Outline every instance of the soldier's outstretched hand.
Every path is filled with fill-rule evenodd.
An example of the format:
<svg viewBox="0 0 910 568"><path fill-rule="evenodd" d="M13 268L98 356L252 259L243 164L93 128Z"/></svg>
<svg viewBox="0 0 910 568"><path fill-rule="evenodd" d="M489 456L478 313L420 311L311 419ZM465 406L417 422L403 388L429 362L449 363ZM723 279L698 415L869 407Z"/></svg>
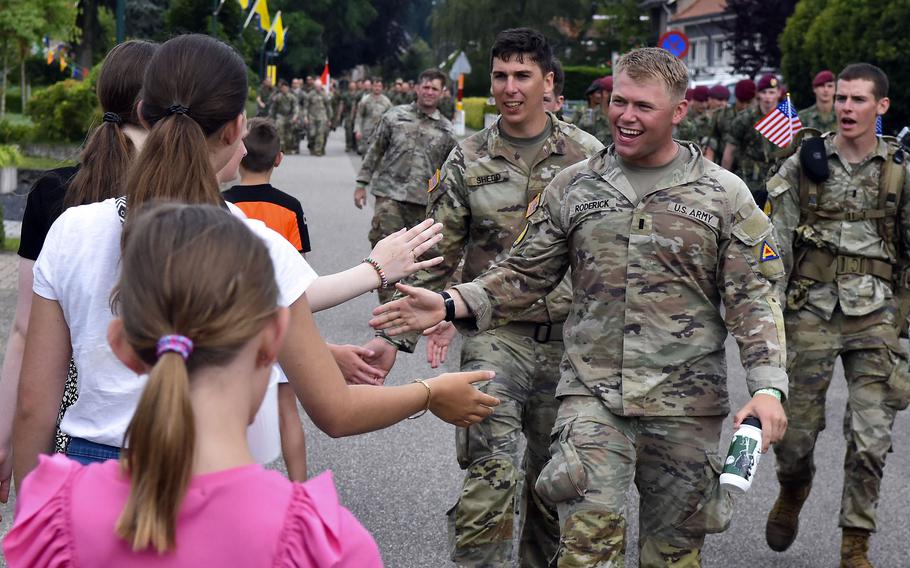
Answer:
<svg viewBox="0 0 910 568"><path fill-rule="evenodd" d="M767 394L755 394L751 400L738 411L734 417L734 429L738 428L746 417L751 416L759 419L762 425L762 453L767 453L770 444L780 441L787 430L787 418L781 402L774 396Z"/></svg>
<svg viewBox="0 0 910 568"><path fill-rule="evenodd" d="M374 317L369 321L369 325L378 330L383 330L389 335L397 335L413 331L423 331L443 321L445 317L445 307L443 298L440 294L423 289L409 286L400 283L395 286L405 297L377 307L373 312Z"/></svg>
<svg viewBox="0 0 910 568"><path fill-rule="evenodd" d="M457 332L455 326L450 322L443 321L429 329L425 330L423 333L427 338L426 352L427 360L431 367L435 369L445 362L448 349Z"/></svg>

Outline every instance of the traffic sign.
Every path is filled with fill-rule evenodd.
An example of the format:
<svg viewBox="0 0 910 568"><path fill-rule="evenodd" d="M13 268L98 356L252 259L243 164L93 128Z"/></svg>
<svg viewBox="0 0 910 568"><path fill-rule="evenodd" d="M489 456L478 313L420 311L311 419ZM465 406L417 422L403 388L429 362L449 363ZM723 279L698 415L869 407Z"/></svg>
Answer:
<svg viewBox="0 0 910 568"><path fill-rule="evenodd" d="M665 49L676 57L680 59L684 58L688 52L690 45L688 37L682 31L676 30L670 30L660 35L658 42L658 47Z"/></svg>

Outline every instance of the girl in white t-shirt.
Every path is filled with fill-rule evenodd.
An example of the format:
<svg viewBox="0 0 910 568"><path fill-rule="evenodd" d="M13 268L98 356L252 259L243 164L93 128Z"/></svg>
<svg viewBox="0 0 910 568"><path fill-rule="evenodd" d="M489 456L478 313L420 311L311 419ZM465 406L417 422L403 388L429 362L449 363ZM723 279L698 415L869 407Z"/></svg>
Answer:
<svg viewBox="0 0 910 568"><path fill-rule="evenodd" d="M112 318L108 298L119 267L122 202L110 200L69 210L53 225L35 268L35 291L23 365L14 430L13 454L15 477L19 481L36 466L38 454L49 451L67 364L71 353L80 372L80 396L64 418L63 431L97 444L119 447L144 383L118 362L106 344L106 328ZM432 229L422 225L399 236L384 258L363 263L342 273L317 279L314 272L286 240L263 225L248 220L250 227L267 242L280 290L280 305L290 307L291 321L279 361L305 409L317 427L332 436L345 436L384 428L422 410L429 410L444 420L463 426L483 420L499 401L476 390L471 383L492 378L489 372L443 374L424 382L394 387L348 386L315 327L311 310L330 307L434 262L415 260L438 240ZM236 155L245 127L244 109L247 93L246 66L232 48L208 36L185 34L162 44L147 67L139 109L140 116L150 129L145 145L131 168L127 182L128 202L127 221L147 203L163 200L223 206L215 175Z"/></svg>

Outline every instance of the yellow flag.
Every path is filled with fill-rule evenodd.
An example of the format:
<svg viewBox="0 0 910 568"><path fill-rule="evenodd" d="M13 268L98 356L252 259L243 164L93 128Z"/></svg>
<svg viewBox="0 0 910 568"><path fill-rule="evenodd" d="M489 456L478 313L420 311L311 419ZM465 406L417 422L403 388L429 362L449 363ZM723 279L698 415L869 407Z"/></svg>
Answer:
<svg viewBox="0 0 910 568"><path fill-rule="evenodd" d="M239 0L239 3L242 9L245 10L249 7L249 0Z"/></svg>
<svg viewBox="0 0 910 568"><path fill-rule="evenodd" d="M63 52L60 52L59 58L60 70L64 71L68 65Z"/></svg>
<svg viewBox="0 0 910 568"><path fill-rule="evenodd" d="M256 0L253 10L255 13L259 15L259 25L261 30L266 32L271 30L271 19L268 11L267 0Z"/></svg>
<svg viewBox="0 0 910 568"><path fill-rule="evenodd" d="M274 33L276 50L280 52L284 50L285 36L286 31L284 27L281 16L281 12L279 11L274 21L272 29Z"/></svg>

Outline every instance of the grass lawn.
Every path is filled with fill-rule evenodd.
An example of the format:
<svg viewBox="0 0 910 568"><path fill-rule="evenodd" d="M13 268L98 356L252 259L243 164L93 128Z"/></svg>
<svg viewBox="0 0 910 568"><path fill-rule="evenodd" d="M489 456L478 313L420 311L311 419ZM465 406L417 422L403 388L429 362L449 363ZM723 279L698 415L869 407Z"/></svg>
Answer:
<svg viewBox="0 0 910 568"><path fill-rule="evenodd" d="M3 120L5 120L12 124L19 124L32 125L32 121L29 117L21 113L14 113L8 112L3 116Z"/></svg>
<svg viewBox="0 0 910 568"><path fill-rule="evenodd" d="M6 237L3 244L3 251L16 253L18 251L20 244L20 239L16 238Z"/></svg>
<svg viewBox="0 0 910 568"><path fill-rule="evenodd" d="M24 160L22 164L18 166L20 169L47 170L67 166L71 166L76 164L76 162L71 160L65 160L63 161L52 158L33 156L23 156Z"/></svg>

